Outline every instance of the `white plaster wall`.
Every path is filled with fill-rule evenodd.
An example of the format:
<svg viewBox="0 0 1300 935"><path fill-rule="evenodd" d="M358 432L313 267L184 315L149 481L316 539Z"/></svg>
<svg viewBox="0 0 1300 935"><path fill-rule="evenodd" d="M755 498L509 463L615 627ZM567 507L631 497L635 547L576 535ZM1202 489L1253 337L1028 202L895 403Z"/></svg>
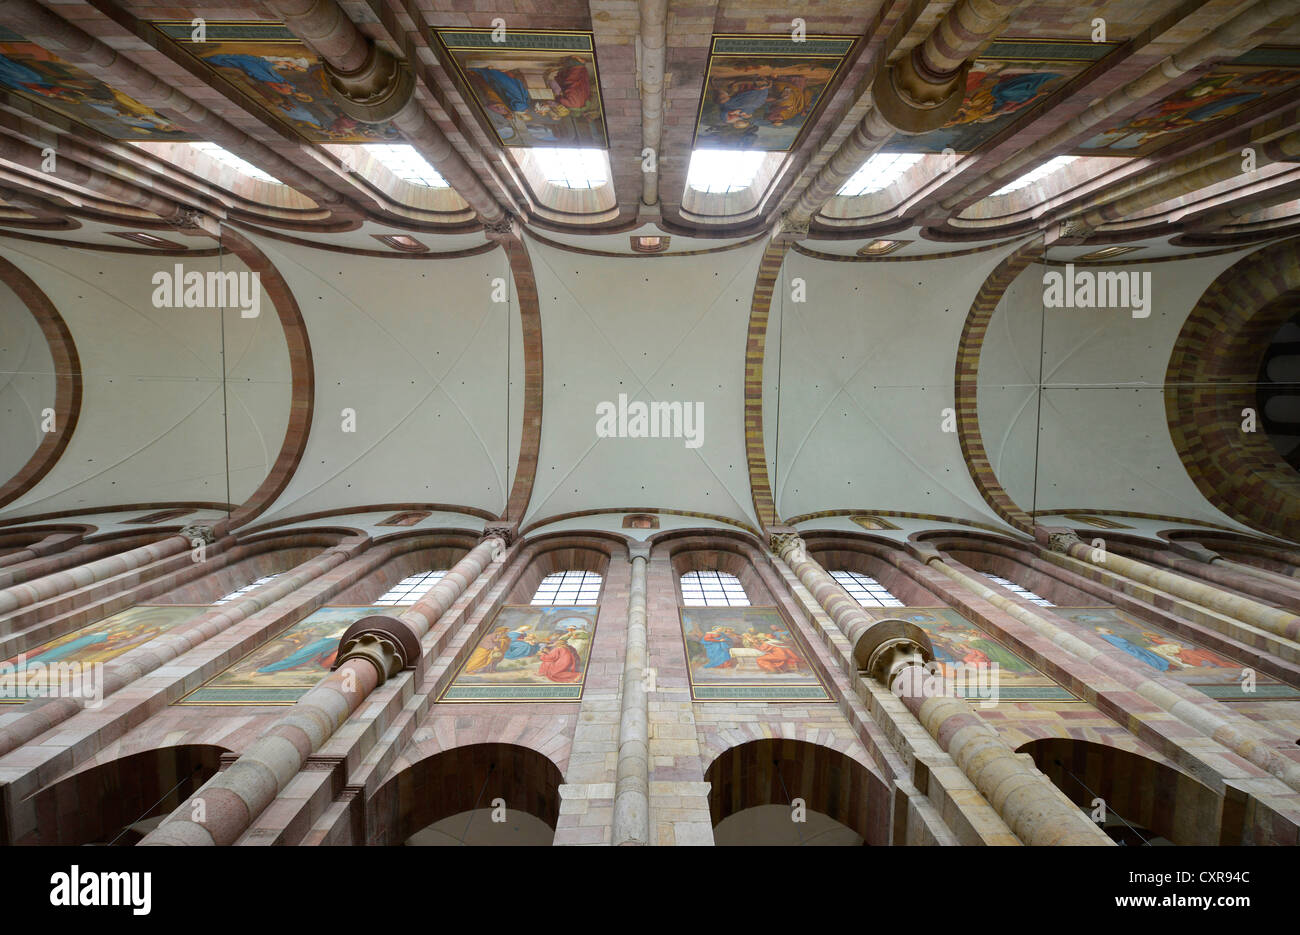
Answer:
<svg viewBox="0 0 1300 935"><path fill-rule="evenodd" d="M56 383L53 361L46 339L35 319L25 305L9 287L0 282L0 485L12 477L26 464L43 440L41 411L55 406Z"/></svg>
<svg viewBox="0 0 1300 935"><path fill-rule="evenodd" d="M705 256L614 259L577 254L530 242L542 313L545 366L544 414L538 474L526 523L572 511L595 508L666 507L717 514L754 524L744 445L743 412L745 339L752 291L762 244ZM703 402L703 445L689 450L681 438L599 438L596 434L596 406L602 401L616 402L620 392L630 400Z"/></svg>
<svg viewBox="0 0 1300 935"><path fill-rule="evenodd" d="M288 358L283 332L268 298L263 294L259 318L243 319L236 308L225 313L230 421L223 419L221 321L217 310L152 307L153 275L182 261L185 271L245 270L235 257L175 259L98 251L7 240L0 250L44 290L69 325L84 371L82 410L69 444L59 462L39 484L4 511L7 516L136 502L192 500L243 502L264 479L282 444L289 411Z"/></svg>
<svg viewBox="0 0 1300 935"><path fill-rule="evenodd" d="M1042 300L1043 266L1029 266L994 314L980 364L980 428L990 459L1011 498L1026 509L1112 509L1163 514L1242 528L1206 501L1184 468L1169 434L1163 386L1172 347L1191 309L1215 278L1250 250L1218 256L1156 263L1103 267L1151 273L1151 315L1135 319L1127 309L1047 309L1044 318ZM1031 459L1026 460L1039 419L1032 384L1036 382L1040 324L1043 329L1043 394L1036 498Z"/></svg>
<svg viewBox="0 0 1300 935"><path fill-rule="evenodd" d="M449 260L359 257L253 237L289 283L306 321L315 365L316 385L314 417L305 454L288 487L259 521L270 521L328 509L372 503L433 502L475 507L499 513L504 509L517 450L522 398L522 334L511 284L508 302L493 302L493 279L512 280L503 250ZM507 422L507 326L510 336L513 383ZM355 432L344 432L344 409L356 412ZM507 423L511 430L507 457Z"/></svg>
<svg viewBox="0 0 1300 935"><path fill-rule="evenodd" d="M1001 524L970 480L955 432L942 431L943 410L954 406L955 352L967 312L982 283L1012 247L963 256L918 262L853 263L818 260L798 254L788 254L773 301L764 368L764 432L777 512L785 517L831 509L895 510L957 517ZM807 301L793 302L794 279L804 280Z"/></svg>

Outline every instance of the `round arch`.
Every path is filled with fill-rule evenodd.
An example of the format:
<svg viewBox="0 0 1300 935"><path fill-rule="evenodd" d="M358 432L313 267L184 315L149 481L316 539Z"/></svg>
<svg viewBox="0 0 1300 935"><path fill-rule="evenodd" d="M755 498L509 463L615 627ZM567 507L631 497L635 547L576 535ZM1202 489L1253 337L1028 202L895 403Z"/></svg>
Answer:
<svg viewBox="0 0 1300 935"><path fill-rule="evenodd" d="M1024 743L1016 752L1030 754L1038 768L1075 804L1092 815L1099 807L1096 802L1099 798L1105 805L1105 831L1120 843L1137 844L1213 845L1239 843L1221 839L1222 798L1214 791L1177 769L1141 755L1103 744L1070 738L1045 738Z"/></svg>
<svg viewBox="0 0 1300 935"><path fill-rule="evenodd" d="M710 784L709 806L716 833L727 820L749 809L776 806L770 820L744 827L751 844L816 844L821 837L826 843L888 844L890 823L888 788L867 767L841 752L818 744L795 739L765 738L730 747L713 760L704 776ZM854 832L850 838L825 822L803 829L789 819L795 799L802 799L808 812L816 813Z"/></svg>
<svg viewBox="0 0 1300 935"><path fill-rule="evenodd" d="M368 845L400 845L428 826L464 813L492 808L493 800L503 800L507 815L511 811L523 811L553 829L558 821L562 775L558 767L546 756L527 747L503 743L486 743L457 747L422 759L390 778L374 795L367 806Z"/></svg>
<svg viewBox="0 0 1300 935"><path fill-rule="evenodd" d="M22 812L10 821L12 844L77 846L91 844L123 846L136 843L142 835L129 829L140 822L169 814L219 771L220 757L230 751L217 745L194 744L161 747L123 756L78 772L49 785L22 803ZM12 828L21 821L26 826L17 831Z"/></svg>

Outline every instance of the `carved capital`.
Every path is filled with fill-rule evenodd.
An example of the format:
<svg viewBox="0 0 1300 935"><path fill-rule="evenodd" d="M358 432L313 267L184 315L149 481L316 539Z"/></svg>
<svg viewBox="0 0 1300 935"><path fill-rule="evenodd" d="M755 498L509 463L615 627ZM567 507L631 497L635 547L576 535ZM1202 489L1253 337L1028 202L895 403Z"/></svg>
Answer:
<svg viewBox="0 0 1300 935"><path fill-rule="evenodd" d="M1082 544L1082 541L1074 531L1055 531L1048 534L1048 546L1050 550L1064 554L1069 554L1071 547L1076 544Z"/></svg>
<svg viewBox="0 0 1300 935"><path fill-rule="evenodd" d="M799 534L793 533L775 533L771 535L770 540L771 549L784 560L804 561L807 557L807 551L806 544Z"/></svg>
<svg viewBox="0 0 1300 935"><path fill-rule="evenodd" d="M493 537L501 539L507 548L513 545L518 539L518 525L513 523L499 522L490 522L485 524L482 534L479 541L481 542Z"/></svg>
<svg viewBox="0 0 1300 935"><path fill-rule="evenodd" d="M210 524L190 524L182 528L179 534L192 543L198 540L206 544L213 544L216 540L216 536L214 526Z"/></svg>
<svg viewBox="0 0 1300 935"><path fill-rule="evenodd" d="M322 61L330 91L345 114L361 123L376 124L388 122L401 111L412 98L415 84L413 72L409 66L372 42L369 47L367 58L359 68L350 72L339 71Z"/></svg>
<svg viewBox="0 0 1300 935"><path fill-rule="evenodd" d="M929 664L934 657L931 641L923 629L913 623L896 618L886 618L875 622L861 633L854 646L854 659L858 669L888 687L900 671L907 666Z"/></svg>
<svg viewBox="0 0 1300 935"><path fill-rule="evenodd" d="M781 215L775 232L776 236L784 236L788 239L798 239L808 236L811 218L807 216L797 216L788 211Z"/></svg>
<svg viewBox="0 0 1300 935"><path fill-rule="evenodd" d="M516 220L514 216L507 212L498 219L493 221L482 221L485 232L492 239L497 239L516 236L517 231Z"/></svg>
<svg viewBox="0 0 1300 935"><path fill-rule="evenodd" d="M420 643L410 628L396 618L384 615L371 615L358 620L349 627L340 638L334 669L352 659L365 659L373 664L380 675L380 684L400 671L413 668L421 655Z"/></svg>
<svg viewBox="0 0 1300 935"><path fill-rule="evenodd" d="M929 132L946 124L956 113L963 102L969 61L951 74L938 76L918 65L916 55L908 55L899 60L874 82L872 89L872 103L887 122L900 132L913 135Z"/></svg>

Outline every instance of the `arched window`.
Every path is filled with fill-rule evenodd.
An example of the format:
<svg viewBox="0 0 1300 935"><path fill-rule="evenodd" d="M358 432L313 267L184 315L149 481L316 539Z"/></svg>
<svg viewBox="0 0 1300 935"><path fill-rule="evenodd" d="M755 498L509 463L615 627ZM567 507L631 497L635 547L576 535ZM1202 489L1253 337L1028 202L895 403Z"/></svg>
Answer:
<svg viewBox="0 0 1300 935"><path fill-rule="evenodd" d="M1002 587L1029 600L1039 606L1052 607L1056 605L1052 602L1029 590L1003 577L985 573L985 577Z"/></svg>
<svg viewBox="0 0 1300 935"><path fill-rule="evenodd" d="M433 570L405 577L375 601L375 605L400 605L415 604L445 576L447 570Z"/></svg>
<svg viewBox="0 0 1300 935"><path fill-rule="evenodd" d="M873 577L856 572L844 570L836 570L829 574L843 587L845 591L863 607L875 607L904 606L903 602L899 600Z"/></svg>
<svg viewBox="0 0 1300 935"><path fill-rule="evenodd" d="M279 577L279 573L262 577L225 595L212 603L215 605L219 605L228 603L265 585L275 579Z"/></svg>
<svg viewBox="0 0 1300 935"><path fill-rule="evenodd" d="M595 604L598 600L602 581L601 575L587 571L565 571L547 575L539 585L531 601L531 605L542 605L546 606Z"/></svg>
<svg viewBox="0 0 1300 935"><path fill-rule="evenodd" d="M709 571L693 571L684 573L681 577L681 587L684 606L706 607L725 606L739 607L750 606L750 602L742 585L737 577L727 572Z"/></svg>

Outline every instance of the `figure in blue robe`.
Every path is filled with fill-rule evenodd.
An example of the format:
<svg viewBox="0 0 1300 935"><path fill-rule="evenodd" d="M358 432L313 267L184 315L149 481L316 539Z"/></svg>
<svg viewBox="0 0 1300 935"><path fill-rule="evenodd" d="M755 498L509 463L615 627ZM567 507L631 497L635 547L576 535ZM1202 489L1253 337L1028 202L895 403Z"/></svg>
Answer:
<svg viewBox="0 0 1300 935"><path fill-rule="evenodd" d="M318 656L329 656L337 647L339 635L334 635L320 638L301 648L285 658L272 662L260 667L256 671L260 673L271 673L293 668L309 661Z"/></svg>
<svg viewBox="0 0 1300 935"><path fill-rule="evenodd" d="M525 658L536 654L540 646L526 641L527 631L521 630L509 631L510 646L504 654L504 659L512 659Z"/></svg>
<svg viewBox="0 0 1300 935"><path fill-rule="evenodd" d="M273 85L287 86L291 85L275 68L272 64L259 56L235 53L222 53L206 57L204 61L216 66L236 68L253 81Z"/></svg>
<svg viewBox="0 0 1300 935"><path fill-rule="evenodd" d="M76 653L80 650L108 641L109 637L108 633L103 631L85 635L32 657L28 657L25 664L29 667L35 663L47 664L64 659Z"/></svg>
<svg viewBox="0 0 1300 935"><path fill-rule="evenodd" d="M1042 86L1060 76L1053 73L1023 73L999 82L989 91L995 103L994 112L1001 111L1006 104L1021 104L1034 98Z"/></svg>
<svg viewBox="0 0 1300 935"><path fill-rule="evenodd" d="M706 653L707 661L703 668L729 668L733 666L734 662L731 657L731 640L719 630L715 629L703 635L700 642Z"/></svg>
<svg viewBox="0 0 1300 935"><path fill-rule="evenodd" d="M511 111L518 113L526 112L531 107L531 99L526 85L511 75L493 68L481 67L468 69L482 78L485 82L500 98Z"/></svg>
<svg viewBox="0 0 1300 935"><path fill-rule="evenodd" d="M53 87L51 83L37 71L13 59L0 54L0 84L21 90L29 90L33 87Z"/></svg>
<svg viewBox="0 0 1300 935"><path fill-rule="evenodd" d="M1098 628L1097 633L1103 639L1137 659L1163 672L1168 671L1172 664L1166 659L1120 636L1105 628Z"/></svg>

